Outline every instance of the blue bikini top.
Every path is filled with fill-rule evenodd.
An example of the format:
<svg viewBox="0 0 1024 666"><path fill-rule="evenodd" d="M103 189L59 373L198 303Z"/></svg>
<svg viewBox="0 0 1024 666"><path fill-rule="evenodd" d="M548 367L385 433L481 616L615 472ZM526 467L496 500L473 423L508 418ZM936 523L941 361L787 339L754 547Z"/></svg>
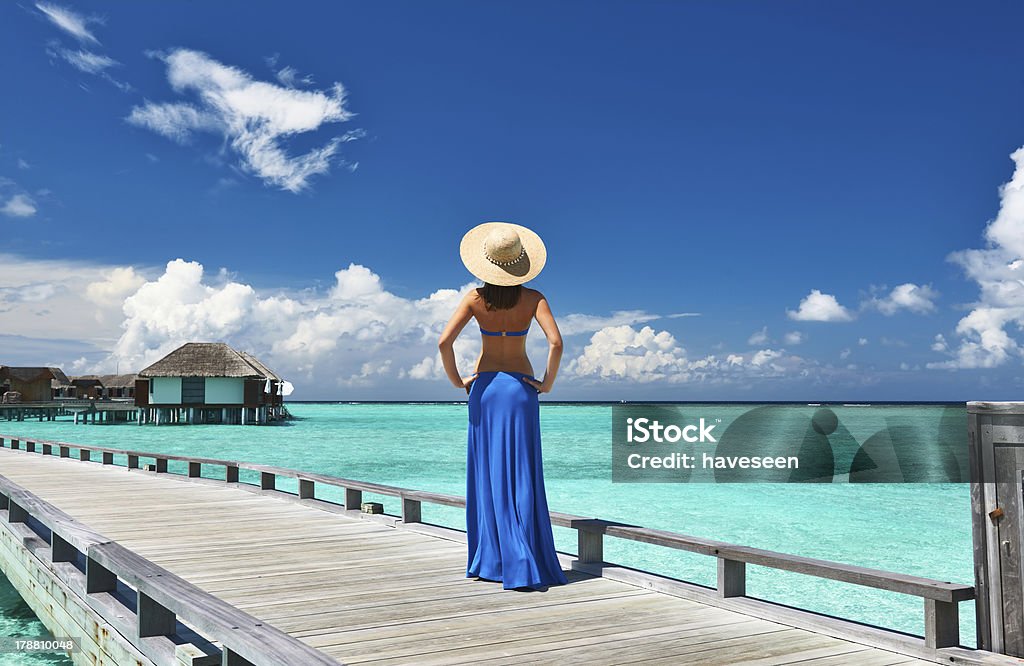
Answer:
<svg viewBox="0 0 1024 666"><path fill-rule="evenodd" d="M524 336L528 334L529 328L521 331L487 331L480 327L480 334L488 336Z"/></svg>

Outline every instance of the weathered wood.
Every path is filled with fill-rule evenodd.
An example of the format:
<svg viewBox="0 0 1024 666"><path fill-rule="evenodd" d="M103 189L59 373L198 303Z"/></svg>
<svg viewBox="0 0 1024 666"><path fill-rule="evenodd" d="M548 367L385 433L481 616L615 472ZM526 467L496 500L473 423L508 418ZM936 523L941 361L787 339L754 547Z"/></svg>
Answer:
<svg viewBox="0 0 1024 666"><path fill-rule="evenodd" d="M302 499L311 499L315 498L315 485L314 481L306 479L300 479L299 481L298 496Z"/></svg>
<svg viewBox="0 0 1024 666"><path fill-rule="evenodd" d="M401 516L404 523L417 523L421 522L421 501L403 496L401 500L402 504Z"/></svg>
<svg viewBox="0 0 1024 666"><path fill-rule="evenodd" d="M956 603L938 601L931 599L924 599L925 613L925 642L928 647L933 648L956 647L959 643L959 615Z"/></svg>
<svg viewBox="0 0 1024 666"><path fill-rule="evenodd" d="M153 599L143 591L137 591L137 637L142 638L157 636L168 636L175 633L177 622L175 613Z"/></svg>
<svg viewBox="0 0 1024 666"><path fill-rule="evenodd" d="M196 478L201 476L202 466L202 462L192 461L188 461L188 477L192 478Z"/></svg>
<svg viewBox="0 0 1024 666"><path fill-rule="evenodd" d="M717 563L717 589L719 596L724 598L733 597L741 597L746 595L746 574L744 562L731 560L719 556Z"/></svg>
<svg viewBox="0 0 1024 666"><path fill-rule="evenodd" d="M272 472L261 472L260 477L260 488L263 490L271 490L275 489L276 483L276 475Z"/></svg>
<svg viewBox="0 0 1024 666"><path fill-rule="evenodd" d="M79 448L79 456L80 460L85 461L91 461L91 455L92 451L87 448Z"/></svg>

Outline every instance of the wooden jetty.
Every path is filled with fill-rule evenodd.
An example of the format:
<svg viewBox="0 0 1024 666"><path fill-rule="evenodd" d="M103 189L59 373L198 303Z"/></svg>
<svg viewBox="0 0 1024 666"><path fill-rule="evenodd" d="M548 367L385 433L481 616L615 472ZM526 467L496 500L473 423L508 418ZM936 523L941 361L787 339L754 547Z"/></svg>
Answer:
<svg viewBox="0 0 1024 666"><path fill-rule="evenodd" d="M598 519L552 512L553 524L577 530L578 554L559 554L571 583L536 592L504 591L499 584L465 579L465 534L421 521L423 502L464 508L464 498L256 464L3 436L0 440L0 567L55 636L74 636L82 642L75 663L160 665L473 664L569 663L716 664L1013 664L1020 660L959 646L957 604L975 596L970 586L784 554ZM913 636L746 597L745 570L747 563L920 597L927 635ZM707 555L719 574L717 587L709 588L602 561L605 538L627 539ZM400 508L398 515L362 513L363 492L386 496ZM336 492L345 504L324 499Z"/></svg>

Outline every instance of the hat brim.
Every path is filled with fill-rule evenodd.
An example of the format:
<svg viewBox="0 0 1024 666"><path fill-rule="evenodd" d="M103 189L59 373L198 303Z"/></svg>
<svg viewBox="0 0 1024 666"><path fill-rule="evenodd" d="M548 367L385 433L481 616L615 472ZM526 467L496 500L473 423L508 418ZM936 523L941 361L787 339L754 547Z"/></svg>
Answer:
<svg viewBox="0 0 1024 666"><path fill-rule="evenodd" d="M502 286L512 286L522 284L536 277L542 270L546 262L546 246L536 233L524 226L502 222L486 222L475 227L465 234L460 245L460 255L467 269L477 278L487 283ZM487 259L484 249L484 242L487 236L495 226L513 227L518 234L525 253L520 260L510 265L498 266Z"/></svg>

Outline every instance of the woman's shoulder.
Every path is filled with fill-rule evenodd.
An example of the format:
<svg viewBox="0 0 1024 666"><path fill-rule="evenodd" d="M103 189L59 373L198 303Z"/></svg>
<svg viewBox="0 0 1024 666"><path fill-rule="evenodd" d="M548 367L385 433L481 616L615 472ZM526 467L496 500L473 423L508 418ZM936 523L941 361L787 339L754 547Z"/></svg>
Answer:
<svg viewBox="0 0 1024 666"><path fill-rule="evenodd" d="M523 287L523 295L535 302L539 302L541 300L545 298L544 294L538 290L531 288Z"/></svg>

